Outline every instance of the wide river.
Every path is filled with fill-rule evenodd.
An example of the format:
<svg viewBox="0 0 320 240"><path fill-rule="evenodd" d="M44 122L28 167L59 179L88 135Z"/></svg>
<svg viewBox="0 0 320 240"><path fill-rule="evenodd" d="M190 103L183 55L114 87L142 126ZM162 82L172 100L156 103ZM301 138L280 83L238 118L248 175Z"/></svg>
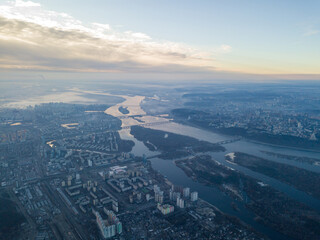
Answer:
<svg viewBox="0 0 320 240"><path fill-rule="evenodd" d="M283 158L268 156L260 151L266 151L296 156L302 156L319 159L320 161L320 152L314 152L262 144L245 140L242 140L224 145L226 152L211 153L212 157L216 160L225 165L253 177L259 181L269 185L294 199L303 203L320 212L320 201L305 193L277 180L258 173L237 165L228 163L225 159L226 154L238 151L266 158L270 160L295 166L315 172L320 173L320 166L288 160ZM265 226L254 221L255 215L245 207L243 202L235 201L217 188L205 186L206 185L194 181L190 178L179 168L171 161L152 157L151 161L153 168L168 178L174 184L184 186L188 186L194 191L198 191L201 198L214 205L224 212L231 215L236 216L246 223L273 239L289 239L284 236ZM166 118L158 116L148 116L140 106L146 97L138 96L131 97L121 95L126 101L108 108L105 113L112 115L121 119L122 123L122 127L144 123L165 122L160 125L149 125L145 127L179 134L214 143L230 139L233 137L215 133L189 126L172 122ZM147 147L141 142L134 138L130 133L130 129L122 129L120 133L121 138L134 141L135 145L132 150L133 155L141 156L144 154L148 156L152 156L158 153L149 151ZM127 109L130 113L124 114L118 110L120 106ZM236 211L232 206L233 201L240 211ZM142 117L135 117L135 115L145 115Z"/></svg>

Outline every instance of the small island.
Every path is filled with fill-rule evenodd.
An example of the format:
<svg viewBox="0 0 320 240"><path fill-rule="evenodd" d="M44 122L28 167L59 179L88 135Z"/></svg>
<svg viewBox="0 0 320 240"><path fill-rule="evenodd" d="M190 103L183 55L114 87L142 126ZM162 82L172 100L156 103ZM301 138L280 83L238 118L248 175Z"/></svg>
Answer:
<svg viewBox="0 0 320 240"><path fill-rule="evenodd" d="M122 114L129 114L129 109L128 111L127 107L120 106L118 109Z"/></svg>

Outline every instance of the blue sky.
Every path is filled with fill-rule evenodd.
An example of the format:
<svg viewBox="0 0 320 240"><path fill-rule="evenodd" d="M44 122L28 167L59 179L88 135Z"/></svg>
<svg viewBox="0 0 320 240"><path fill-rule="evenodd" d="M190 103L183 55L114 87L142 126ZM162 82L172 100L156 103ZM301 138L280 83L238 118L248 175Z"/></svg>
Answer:
<svg viewBox="0 0 320 240"><path fill-rule="evenodd" d="M144 74L143 67L147 69L146 73L178 73L183 76L182 72L188 68L187 74L197 77L196 73L210 79L211 72L213 77L218 74L231 72L231 78L234 73L245 74L254 74L268 76L296 76L300 77L307 75L311 78L319 79L320 70L320 1L313 0L307 1L258 1L225 1L205 0L201 1L181 0L161 0L157 1L147 0L115 0L67 1L57 0L51 1L35 0L33 8L44 18L46 12L50 11L58 14L65 13L89 29L91 23L107 24L120 42L127 37L129 42L136 41L140 42L136 52L131 54L148 53L138 57L139 73ZM114 64L135 61L129 56L113 59L102 59L103 63ZM117 69L116 72L122 72L124 77L136 64ZM22 6L28 10L31 1L16 1L19 10ZM147 58L151 50L153 54L163 51L160 57ZM14 20L37 23L33 20L29 21L28 17L20 17ZM122 35L130 33L132 37L147 37L142 41ZM66 70L78 72L77 68L73 66L68 69L62 69L58 67L56 71ZM16 4L12 1L1 1L3 6ZM87 72L94 72L94 63L91 62ZM6 13L5 18L14 19L13 14ZM43 25L40 19L39 24L48 27L56 28L61 26ZM35 64L35 70L45 69L44 65L40 67ZM152 69L143 65L152 62ZM99 73L104 71L102 65L99 69ZM105 71L111 71L109 66ZM104 44L109 46L110 42ZM150 42L154 43L151 47Z"/></svg>
<svg viewBox="0 0 320 240"><path fill-rule="evenodd" d="M204 0L200 1L190 0L163 0L159 1L147 0L99 0L83 1L85 0L71 1L56 0L52 1L39 1L45 8L67 13L78 19L88 22L96 22L107 23L113 26L121 25L121 29L140 32L144 32L156 38L162 38L167 40L187 42L197 45L210 46L213 44L228 42L235 44L245 44L249 38L252 44L257 44L261 41L265 43L276 40L281 40L280 43L287 42L293 42L299 39L307 32L312 29L320 31L320 1L299 1L295 0L269 1L256 0L246 1L227 1Z"/></svg>

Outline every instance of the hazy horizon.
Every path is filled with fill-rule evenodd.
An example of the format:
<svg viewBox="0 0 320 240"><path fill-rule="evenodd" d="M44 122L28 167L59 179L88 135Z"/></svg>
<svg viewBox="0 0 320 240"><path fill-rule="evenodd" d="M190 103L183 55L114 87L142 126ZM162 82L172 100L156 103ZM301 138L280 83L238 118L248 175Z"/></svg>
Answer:
<svg viewBox="0 0 320 240"><path fill-rule="evenodd" d="M318 1L310 1L304 3L297 1L271 1L258 3L251 1L232 1L225 3L218 1L202 1L198 3L191 1L163 1L159 2L142 0L133 2L123 0L116 4L112 1L79 1L75 2L55 1L1 1L0 6L0 80L38 79L63 80L83 79L104 80L197 81L257 81L292 80L320 80L320 56L316 50L319 46L320 38L320 19L317 10L320 6Z"/></svg>

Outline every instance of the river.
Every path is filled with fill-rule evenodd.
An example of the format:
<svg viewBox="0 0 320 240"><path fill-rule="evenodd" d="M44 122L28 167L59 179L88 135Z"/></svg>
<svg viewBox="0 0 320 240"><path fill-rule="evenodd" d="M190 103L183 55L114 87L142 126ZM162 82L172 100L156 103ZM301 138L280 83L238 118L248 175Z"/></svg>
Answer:
<svg viewBox="0 0 320 240"><path fill-rule="evenodd" d="M260 151L266 151L296 156L303 156L320 160L320 152L315 152L268 145L244 140L240 140L235 142L224 145L226 152L210 153L213 158L223 164L239 171L275 188L276 189L285 193L292 198L303 203L320 212L320 201L305 193L277 180L258 173L237 165L231 164L225 160L225 154L239 151L265 158L270 160L295 166L301 168L320 173L320 166L289 160L282 158L269 156ZM184 186L189 186L193 190L199 192L199 197L214 205L224 212L236 216L259 231L273 239L286 239L286 237L265 226L254 221L255 216L251 211L246 208L242 202L235 201L217 188L213 187L209 187L194 181L190 178L179 168L172 161L156 158L152 158L151 163L154 169L158 171L165 176L174 184ZM167 123L159 125L144 126L153 129L160 130L192 137L197 139L215 143L226 140L234 139L232 137L169 121L169 119L157 116L151 116L147 115L140 106L145 97L141 96L121 96L125 101L109 108L104 112L120 118L122 122L122 127L145 123L167 121ZM152 156L158 153L150 151L144 144L133 137L130 133L130 129L124 129L119 132L122 139L132 140L135 144L131 152L140 157L144 154L148 156ZM125 107L130 113L124 114L119 111L119 107ZM235 202L240 211L235 211L230 203ZM133 115L142 115L140 118Z"/></svg>

